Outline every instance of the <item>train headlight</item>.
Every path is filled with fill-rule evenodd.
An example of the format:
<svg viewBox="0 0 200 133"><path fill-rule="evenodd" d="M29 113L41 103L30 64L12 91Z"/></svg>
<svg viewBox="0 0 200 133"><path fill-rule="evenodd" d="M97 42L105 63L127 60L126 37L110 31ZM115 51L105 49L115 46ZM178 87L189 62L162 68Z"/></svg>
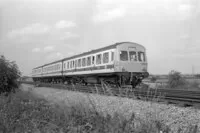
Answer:
<svg viewBox="0 0 200 133"><path fill-rule="evenodd" d="M122 68L122 72L126 72L126 70L123 66Z"/></svg>
<svg viewBox="0 0 200 133"><path fill-rule="evenodd" d="M147 72L147 68L145 66L142 70L143 72Z"/></svg>

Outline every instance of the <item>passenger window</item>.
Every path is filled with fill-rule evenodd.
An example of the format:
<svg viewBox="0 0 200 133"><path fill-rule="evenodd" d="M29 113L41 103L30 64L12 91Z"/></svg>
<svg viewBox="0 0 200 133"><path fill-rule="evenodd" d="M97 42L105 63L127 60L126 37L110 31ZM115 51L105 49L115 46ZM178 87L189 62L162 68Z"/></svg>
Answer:
<svg viewBox="0 0 200 133"><path fill-rule="evenodd" d="M82 66L85 67L86 65L86 58L83 58L82 61Z"/></svg>
<svg viewBox="0 0 200 133"><path fill-rule="evenodd" d="M77 68L78 62L78 60L75 60L75 68Z"/></svg>
<svg viewBox="0 0 200 133"><path fill-rule="evenodd" d="M72 64L72 68L74 68L75 67L75 63L73 59Z"/></svg>
<svg viewBox="0 0 200 133"><path fill-rule="evenodd" d="M95 56L92 56L92 66L95 62Z"/></svg>
<svg viewBox="0 0 200 133"><path fill-rule="evenodd" d="M64 62L64 68L65 70L65 65L66 65Z"/></svg>
<svg viewBox="0 0 200 133"><path fill-rule="evenodd" d="M107 52L103 54L103 63L108 63L109 61L109 53Z"/></svg>
<svg viewBox="0 0 200 133"><path fill-rule="evenodd" d="M111 61L115 60L114 59L114 52L111 52Z"/></svg>
<svg viewBox="0 0 200 133"><path fill-rule="evenodd" d="M87 66L90 66L91 64L91 57L87 57Z"/></svg>
<svg viewBox="0 0 200 133"><path fill-rule="evenodd" d="M71 60L70 62L70 68L74 67L73 66L73 64Z"/></svg>
<svg viewBox="0 0 200 133"><path fill-rule="evenodd" d="M68 61L67 63L67 69L71 68L70 67L70 65Z"/></svg>
<svg viewBox="0 0 200 133"><path fill-rule="evenodd" d="M81 67L81 59L78 59L78 67Z"/></svg>
<svg viewBox="0 0 200 133"><path fill-rule="evenodd" d="M128 59L128 52L126 51L121 51L120 54L120 60L123 61L127 61Z"/></svg>
<svg viewBox="0 0 200 133"><path fill-rule="evenodd" d="M136 52L134 51L129 51L130 62L131 61L137 61L137 59Z"/></svg>
<svg viewBox="0 0 200 133"><path fill-rule="evenodd" d="M96 57L96 62L97 66L99 64L101 64L101 57L102 59L101 54L98 54Z"/></svg>
<svg viewBox="0 0 200 133"><path fill-rule="evenodd" d="M145 61L145 56L144 52L138 52L138 60L141 61Z"/></svg>

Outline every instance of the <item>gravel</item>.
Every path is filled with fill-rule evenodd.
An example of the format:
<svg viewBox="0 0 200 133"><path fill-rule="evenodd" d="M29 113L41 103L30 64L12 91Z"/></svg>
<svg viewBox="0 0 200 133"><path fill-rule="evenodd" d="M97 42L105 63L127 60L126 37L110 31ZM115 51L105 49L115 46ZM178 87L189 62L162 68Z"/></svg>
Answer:
<svg viewBox="0 0 200 133"><path fill-rule="evenodd" d="M98 111L104 112L105 114L107 113L112 115L115 112L123 114L125 117L129 117L132 113L135 113L136 117L138 117L146 120L147 119L153 119L161 121L170 127L173 131L177 131L178 128L180 128L184 131L188 126L194 125L198 125L199 130L200 132L200 110L191 107L187 107L187 108L164 104L152 102L143 101L139 100L134 100L126 98L122 98L113 96L105 96L94 94L89 94L78 92L69 91L65 90L49 88L45 87L35 88L33 86L29 85L23 84L21 88L25 90L30 90L35 94L43 97L52 102L60 103L61 102L65 104L77 103L84 102L89 102L94 104Z"/></svg>

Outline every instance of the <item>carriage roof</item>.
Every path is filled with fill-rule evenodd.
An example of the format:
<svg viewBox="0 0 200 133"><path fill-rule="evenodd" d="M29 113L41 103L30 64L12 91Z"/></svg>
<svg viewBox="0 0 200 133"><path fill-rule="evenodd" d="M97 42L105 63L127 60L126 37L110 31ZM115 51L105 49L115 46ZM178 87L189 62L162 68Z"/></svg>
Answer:
<svg viewBox="0 0 200 133"><path fill-rule="evenodd" d="M119 45L123 44L124 43L131 43L142 46L143 47L142 45L132 42L119 42L121 43L117 43L104 47L100 48L86 52L76 55L74 55L70 57L64 58L60 60L59 60L46 64L43 65L35 68L33 69L36 69L46 66L57 63L67 60L70 60L71 59L80 57L91 54L103 51L115 48Z"/></svg>

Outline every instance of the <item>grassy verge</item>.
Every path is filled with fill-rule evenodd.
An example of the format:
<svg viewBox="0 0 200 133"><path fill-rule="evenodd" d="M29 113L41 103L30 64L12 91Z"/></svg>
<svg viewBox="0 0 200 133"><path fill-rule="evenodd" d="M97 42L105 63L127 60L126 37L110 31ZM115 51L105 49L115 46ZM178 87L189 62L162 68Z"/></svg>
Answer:
<svg viewBox="0 0 200 133"><path fill-rule="evenodd" d="M12 94L8 97L0 96L0 132L2 131L6 133L19 132L19 133L28 132L34 132L38 133L43 132L50 132L65 133L63 132L72 133L84 133L88 132L99 133L128 133L132 132L137 133L160 133L161 131L166 133L171 131L168 127L160 121L148 117L144 120L135 117L135 114L132 114L130 118L126 119L123 115L116 113L113 115L104 115L103 112L98 112L93 102L91 100L89 104L75 103L71 103L67 106L56 104L51 104L43 99L38 98L34 96L29 92L18 91L16 94ZM190 128L188 132L195 132L196 128Z"/></svg>

